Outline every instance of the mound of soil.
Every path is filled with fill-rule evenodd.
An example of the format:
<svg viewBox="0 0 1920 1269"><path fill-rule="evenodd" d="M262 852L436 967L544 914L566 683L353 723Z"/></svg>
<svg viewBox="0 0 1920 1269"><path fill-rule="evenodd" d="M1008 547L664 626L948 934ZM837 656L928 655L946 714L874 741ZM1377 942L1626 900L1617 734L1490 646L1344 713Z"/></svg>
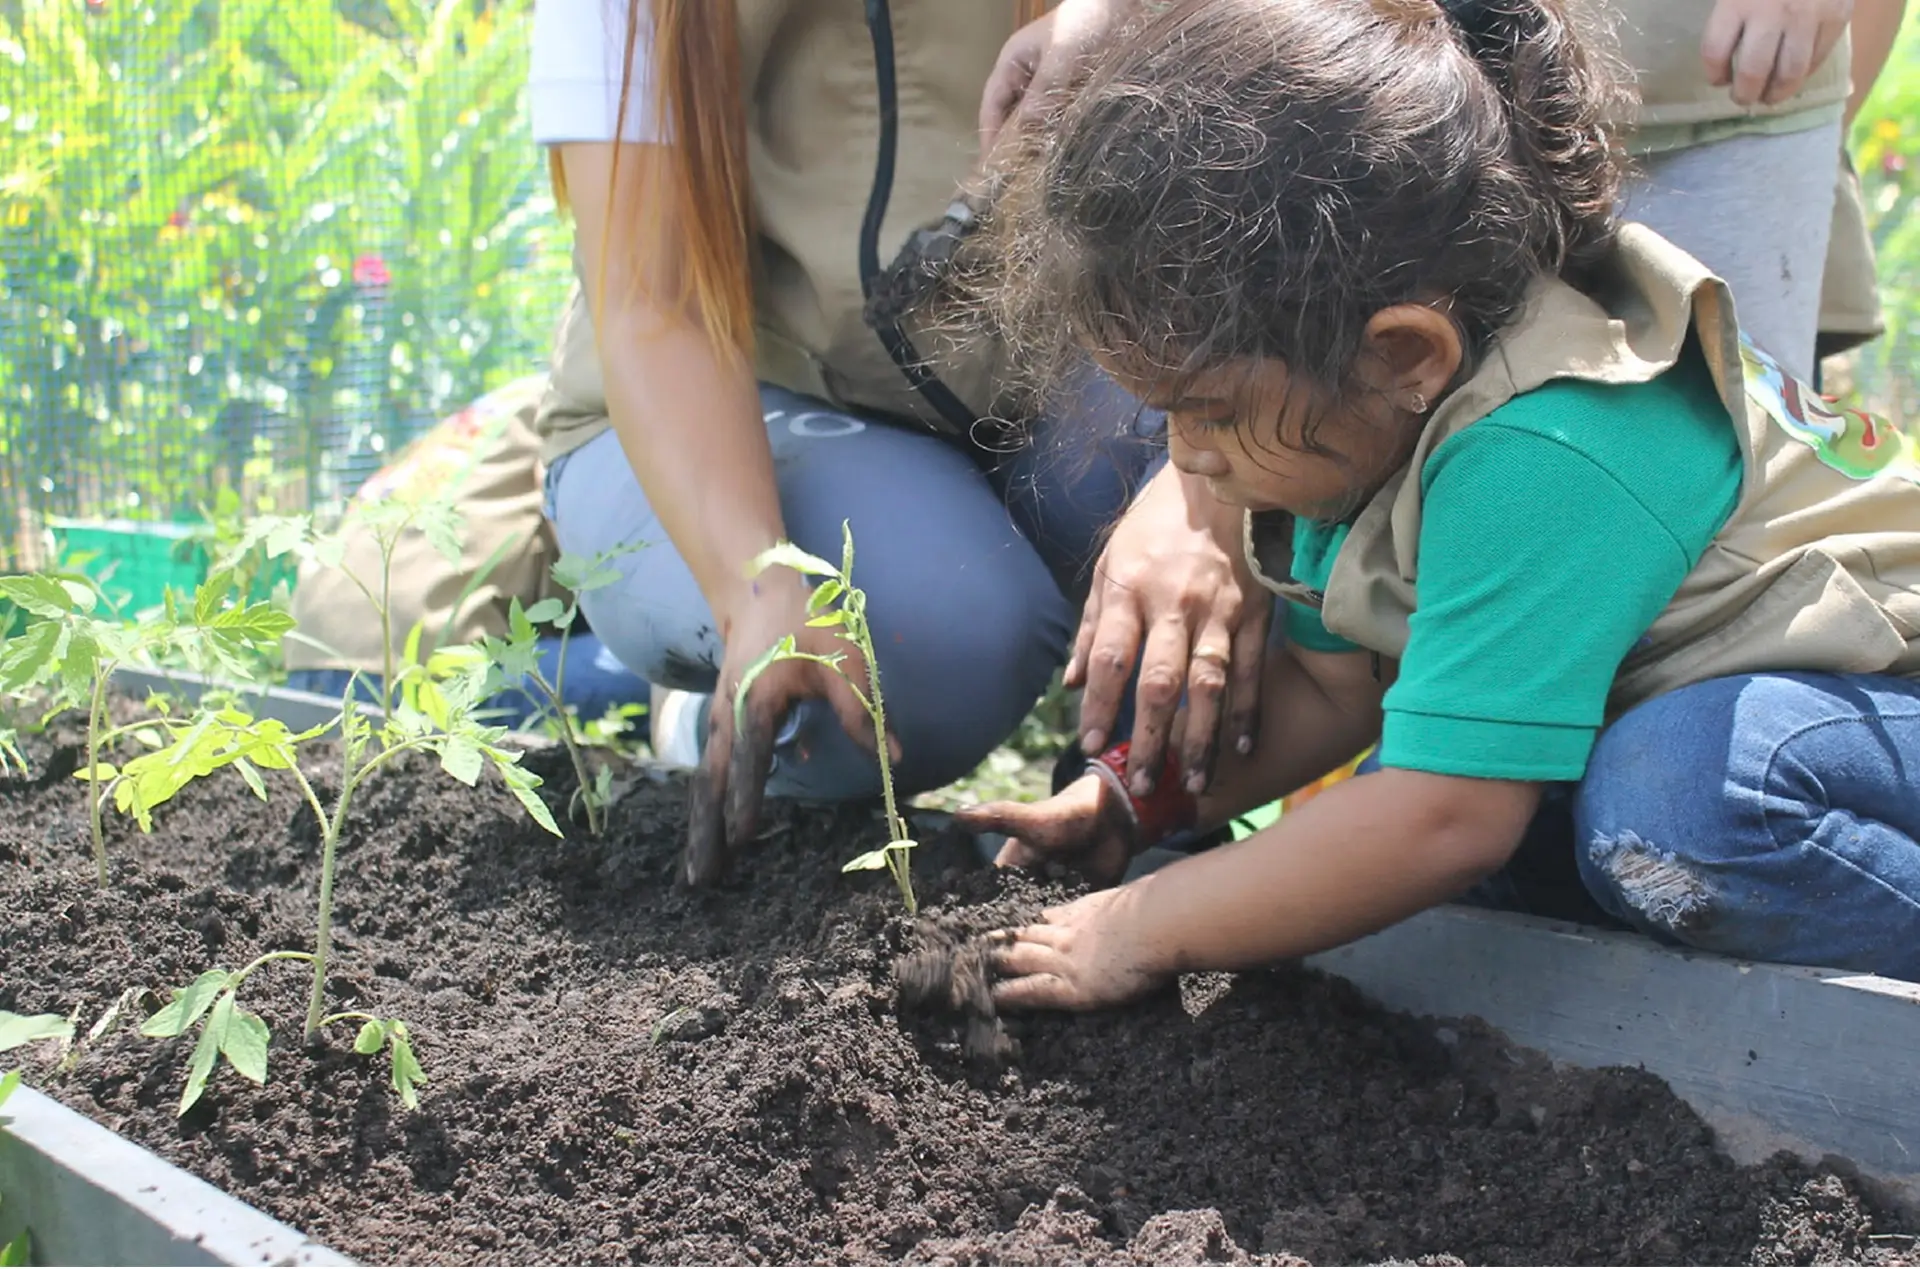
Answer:
<svg viewBox="0 0 1920 1269"><path fill-rule="evenodd" d="M1096 1015L993 1018L969 975L969 939L1059 898L1057 887L979 867L967 847L935 838L916 859L924 919L906 920L884 875L842 876L838 863L881 839L871 812L776 809L767 835L724 887L694 894L672 881L685 800L678 784L639 778L618 803L607 839L552 840L496 786L470 792L425 765L397 768L362 791L340 857L331 1004L406 1019L431 1080L413 1113L388 1090L383 1062L353 1055L351 1025L302 1047L302 967L269 965L243 991L273 1029L269 1083L257 1088L223 1066L193 1111L174 1117L192 1041L143 1039L129 1016L64 1065L50 1044L13 1054L50 1094L352 1257L411 1263L1273 1263L1894 1263L1910 1249L1857 1185L1784 1159L1743 1169L1716 1152L1709 1130L1656 1079L1637 1071L1559 1072L1473 1028L1440 1028L1378 1011L1341 982L1298 970L1194 978L1138 1008ZM164 810L151 837L111 818L112 887L92 884L82 792L66 751L42 753L38 778L0 782L0 1009L80 1014L83 1031L131 986L165 994L213 965L234 969L265 950L310 947L318 852L316 822L283 780L263 806L236 777L207 780ZM557 809L570 792L563 759L537 754Z"/></svg>

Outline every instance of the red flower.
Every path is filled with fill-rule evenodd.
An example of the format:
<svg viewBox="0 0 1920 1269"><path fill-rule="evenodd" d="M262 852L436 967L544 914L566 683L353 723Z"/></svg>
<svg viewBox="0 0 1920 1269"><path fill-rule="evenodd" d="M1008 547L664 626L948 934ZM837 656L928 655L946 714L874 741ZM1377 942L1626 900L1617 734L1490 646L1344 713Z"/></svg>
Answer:
<svg viewBox="0 0 1920 1269"><path fill-rule="evenodd" d="M368 288L383 287L391 283L391 274L384 259L376 252L359 256L353 263L351 274L354 285Z"/></svg>

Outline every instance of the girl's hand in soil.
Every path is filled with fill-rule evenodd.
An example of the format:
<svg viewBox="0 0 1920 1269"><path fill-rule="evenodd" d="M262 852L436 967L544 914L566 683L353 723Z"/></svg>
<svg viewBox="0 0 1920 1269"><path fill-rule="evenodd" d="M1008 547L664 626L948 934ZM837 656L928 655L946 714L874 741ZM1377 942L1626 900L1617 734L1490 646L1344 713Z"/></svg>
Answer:
<svg viewBox="0 0 1920 1269"><path fill-rule="evenodd" d="M992 990L995 1005L1007 1008L1089 1010L1121 1004L1145 994L1164 982L1172 973L1144 940L1133 914L1146 886L1138 884L1096 892L1042 914L1040 923L994 935L1001 944L991 959L999 978Z"/></svg>
<svg viewBox="0 0 1920 1269"><path fill-rule="evenodd" d="M1265 647L1274 604L1247 567L1242 544L1243 512L1214 498L1204 482L1168 466L1153 477L1119 523L1101 557L1063 680L1069 687L1084 687L1080 726L1082 750L1091 756L1118 738L1110 735L1137 658L1139 671L1128 775L1135 796L1147 796L1170 744L1176 746L1187 791L1199 794L1213 779L1218 740L1223 734L1236 754L1251 754L1258 740Z"/></svg>
<svg viewBox="0 0 1920 1269"><path fill-rule="evenodd" d="M746 602L725 628L723 657L701 770L694 776L683 870L685 881L698 887L721 877L739 847L755 834L777 733L792 708L804 700L825 698L849 736L872 748L873 723L842 673L863 684L868 671L859 653L833 629L808 628L806 607L810 588L799 575L786 568L773 568L757 579ZM762 655L788 633L793 635L799 652L823 657L842 656L840 671L816 662L787 659L769 664L751 684L742 713L744 728L736 731L733 703L741 680ZM898 760L898 746L890 739L890 752Z"/></svg>
<svg viewBox="0 0 1920 1269"><path fill-rule="evenodd" d="M1087 774L1048 800L1036 803L999 802L964 808L956 813L956 821L967 831L1004 833L1010 838L994 860L997 867L1031 868L1049 859L1071 864L1099 884L1111 884L1122 875L1136 848L1131 814L1110 782L1094 774Z"/></svg>
<svg viewBox="0 0 1920 1269"><path fill-rule="evenodd" d="M1795 95L1813 71L1822 65L1847 28L1853 8L1852 0L1717 0L1702 38L1701 53L1709 84L1731 87L1732 101L1743 107L1780 104Z"/></svg>

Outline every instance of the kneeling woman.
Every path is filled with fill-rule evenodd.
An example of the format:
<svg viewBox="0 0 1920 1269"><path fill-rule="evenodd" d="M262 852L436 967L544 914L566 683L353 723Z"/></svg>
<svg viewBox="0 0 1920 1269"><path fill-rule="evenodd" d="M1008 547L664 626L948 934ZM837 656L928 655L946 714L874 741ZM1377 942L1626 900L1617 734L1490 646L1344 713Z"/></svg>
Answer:
<svg viewBox="0 0 1920 1269"><path fill-rule="evenodd" d="M1618 182L1601 75L1553 0L1210 0L1180 5L1099 68L1017 168L992 230L1002 264L998 309L1010 328L1080 346L1168 416L1172 461L1245 509L1249 566L1288 602L1289 647L1268 661L1259 744L1197 789L1109 754L1047 804L982 808L973 823L1012 833L1007 863L1052 854L1113 878L1132 854L1193 821L1217 824L1300 786L1378 739L1378 763L1259 834L1082 899L1004 937L999 994L1005 1004L1087 1008L1124 999L1179 971L1247 967L1351 941L1503 874L1520 846L1558 851L1602 910L1657 937L1741 957L1836 966L1920 979L1920 472L1913 440L1878 419L1833 411L1740 337L1735 297L1700 264L1647 229L1612 219Z"/></svg>

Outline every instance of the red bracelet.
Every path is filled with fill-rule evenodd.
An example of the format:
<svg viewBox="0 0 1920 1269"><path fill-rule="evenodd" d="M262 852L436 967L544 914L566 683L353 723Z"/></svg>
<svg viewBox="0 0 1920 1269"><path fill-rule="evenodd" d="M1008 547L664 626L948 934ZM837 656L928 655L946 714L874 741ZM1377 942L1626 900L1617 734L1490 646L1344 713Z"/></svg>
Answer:
<svg viewBox="0 0 1920 1269"><path fill-rule="evenodd" d="M1120 742L1089 761L1088 769L1099 773L1124 800L1131 812L1137 834L1136 849L1145 848L1193 826L1197 820L1197 799L1187 791L1174 754L1169 750L1151 793L1143 798L1134 795L1129 787L1127 774L1130 742Z"/></svg>

